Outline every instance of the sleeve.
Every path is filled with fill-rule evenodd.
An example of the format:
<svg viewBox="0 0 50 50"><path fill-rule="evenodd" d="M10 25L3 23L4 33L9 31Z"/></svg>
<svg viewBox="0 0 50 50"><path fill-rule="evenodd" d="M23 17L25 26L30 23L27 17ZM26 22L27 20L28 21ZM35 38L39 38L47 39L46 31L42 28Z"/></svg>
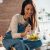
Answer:
<svg viewBox="0 0 50 50"><path fill-rule="evenodd" d="M17 34L18 26L18 16L20 15L16 14L17 15L13 16L10 24L11 33L13 38L20 37L21 37L20 34Z"/></svg>

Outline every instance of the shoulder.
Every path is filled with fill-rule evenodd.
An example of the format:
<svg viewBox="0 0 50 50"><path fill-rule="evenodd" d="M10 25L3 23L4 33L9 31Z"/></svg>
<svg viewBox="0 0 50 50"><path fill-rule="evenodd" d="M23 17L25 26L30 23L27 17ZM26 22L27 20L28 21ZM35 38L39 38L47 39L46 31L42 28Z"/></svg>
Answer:
<svg viewBox="0 0 50 50"><path fill-rule="evenodd" d="M11 18L15 18L19 17L20 14L16 14Z"/></svg>
<svg viewBox="0 0 50 50"><path fill-rule="evenodd" d="M11 18L16 19L17 19L21 18L22 15L18 14L16 14Z"/></svg>
<svg viewBox="0 0 50 50"><path fill-rule="evenodd" d="M12 20L17 20L19 18L20 14L15 14L12 18Z"/></svg>

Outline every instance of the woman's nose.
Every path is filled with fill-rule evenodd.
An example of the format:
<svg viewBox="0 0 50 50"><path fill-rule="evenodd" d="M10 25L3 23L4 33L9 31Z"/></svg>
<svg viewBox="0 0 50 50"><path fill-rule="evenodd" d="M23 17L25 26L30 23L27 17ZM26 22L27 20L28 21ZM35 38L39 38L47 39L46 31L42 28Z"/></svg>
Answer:
<svg viewBox="0 0 50 50"><path fill-rule="evenodd" d="M29 10L29 14L31 14L31 10Z"/></svg>

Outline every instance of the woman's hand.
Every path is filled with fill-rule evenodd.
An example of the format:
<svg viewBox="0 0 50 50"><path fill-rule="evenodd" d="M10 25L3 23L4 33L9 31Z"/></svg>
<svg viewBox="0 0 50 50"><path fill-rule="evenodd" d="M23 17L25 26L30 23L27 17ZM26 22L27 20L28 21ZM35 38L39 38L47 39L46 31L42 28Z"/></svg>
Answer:
<svg viewBox="0 0 50 50"><path fill-rule="evenodd" d="M28 25L25 29L25 32L21 33L21 37L25 37L27 34L31 34L31 25L29 23Z"/></svg>

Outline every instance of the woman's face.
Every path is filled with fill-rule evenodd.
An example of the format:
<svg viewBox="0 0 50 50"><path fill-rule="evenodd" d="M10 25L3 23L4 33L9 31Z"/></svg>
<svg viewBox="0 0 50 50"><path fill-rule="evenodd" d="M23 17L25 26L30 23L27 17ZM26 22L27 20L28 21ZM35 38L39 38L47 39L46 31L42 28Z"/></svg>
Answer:
<svg viewBox="0 0 50 50"><path fill-rule="evenodd" d="M31 4L27 4L25 7L24 12L25 12L25 16L28 18L31 17L32 13L33 15L33 6Z"/></svg>

